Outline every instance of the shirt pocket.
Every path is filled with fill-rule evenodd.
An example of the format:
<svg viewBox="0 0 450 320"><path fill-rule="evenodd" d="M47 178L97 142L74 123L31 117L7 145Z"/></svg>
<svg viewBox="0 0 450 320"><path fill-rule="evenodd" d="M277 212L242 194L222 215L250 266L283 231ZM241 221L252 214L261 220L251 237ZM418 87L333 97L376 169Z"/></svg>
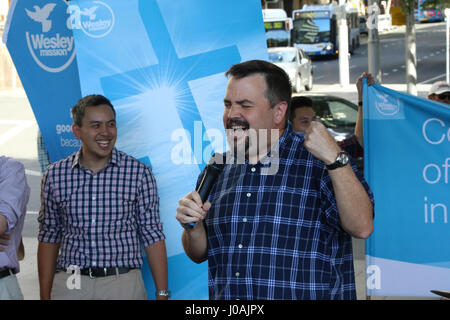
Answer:
<svg viewBox="0 0 450 320"><path fill-rule="evenodd" d="M134 195L127 192L121 193L114 193L110 194L110 198L105 200L105 206L100 207L104 210L102 217L100 219L104 219L105 228L109 229L109 230L113 229L116 231L132 231L137 229L137 220L135 215L136 209L136 199Z"/></svg>

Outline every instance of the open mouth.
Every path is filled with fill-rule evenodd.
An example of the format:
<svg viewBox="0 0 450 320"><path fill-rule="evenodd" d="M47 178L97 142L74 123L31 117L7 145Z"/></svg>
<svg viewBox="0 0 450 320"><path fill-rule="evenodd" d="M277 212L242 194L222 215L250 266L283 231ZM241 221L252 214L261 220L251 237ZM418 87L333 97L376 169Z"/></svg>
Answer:
<svg viewBox="0 0 450 320"><path fill-rule="evenodd" d="M96 142L100 148L104 149L108 149L110 147L111 141L109 140L96 140Z"/></svg>
<svg viewBox="0 0 450 320"><path fill-rule="evenodd" d="M228 120L227 123L227 129L229 129L235 131L244 131L249 129L249 123L243 120Z"/></svg>
<svg viewBox="0 0 450 320"><path fill-rule="evenodd" d="M227 133L228 138L240 139L239 138L248 136L248 133L249 125L247 121L236 119L231 119L227 121L226 129Z"/></svg>

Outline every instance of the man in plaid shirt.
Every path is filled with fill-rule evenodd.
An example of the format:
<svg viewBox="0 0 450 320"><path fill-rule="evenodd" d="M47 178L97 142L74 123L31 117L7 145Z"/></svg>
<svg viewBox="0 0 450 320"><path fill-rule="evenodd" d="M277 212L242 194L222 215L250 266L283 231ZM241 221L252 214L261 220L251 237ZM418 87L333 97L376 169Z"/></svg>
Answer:
<svg viewBox="0 0 450 320"><path fill-rule="evenodd" d="M288 76L282 69L266 61L253 60L232 66L226 73L229 78L225 96L223 121L231 148L226 155L226 163L207 200L203 203L197 191L192 191L179 201L176 218L185 228L182 239L185 252L195 262L200 263L208 259L209 271L209 299L356 299L351 237L366 238L373 232L373 196L367 184L358 172L347 163L348 159L322 124L314 121L304 135L297 134L288 120L291 90ZM255 143L260 147L266 142L268 153L253 153ZM236 150L246 150L244 162L235 161ZM256 142L251 138L252 132L262 133ZM191 229L187 223L196 223ZM277 170L266 168L273 165Z"/></svg>
<svg viewBox="0 0 450 320"><path fill-rule="evenodd" d="M140 269L143 263L142 248L144 248L157 290L157 299L167 299L169 294L168 290L167 258L163 231L159 214L159 199L155 180L150 168L132 157L114 148L117 132L114 108L108 99L100 95L92 95L81 98L72 109L74 123L72 128L75 137L81 140L82 146L78 152L49 166L43 177L41 187L41 207L38 220L40 225L38 253L38 265L41 299L146 299L147 297Z"/></svg>

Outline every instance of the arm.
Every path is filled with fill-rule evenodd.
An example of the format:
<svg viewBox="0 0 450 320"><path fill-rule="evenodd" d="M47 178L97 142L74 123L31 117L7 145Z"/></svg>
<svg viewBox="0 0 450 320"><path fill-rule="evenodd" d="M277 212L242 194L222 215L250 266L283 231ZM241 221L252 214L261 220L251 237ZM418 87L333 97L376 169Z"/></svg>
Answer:
<svg viewBox="0 0 450 320"><path fill-rule="evenodd" d="M0 212L0 236L4 234L7 230L8 229L8 225L6 217L2 214Z"/></svg>
<svg viewBox="0 0 450 320"><path fill-rule="evenodd" d="M8 225L6 217L0 213L0 252L1 252L5 251L5 247L9 244L10 236L6 234L5 233L8 227Z"/></svg>
<svg viewBox="0 0 450 320"><path fill-rule="evenodd" d="M51 291L53 283L54 275L56 271L56 267L57 259L59 251L59 244L55 243L49 243L39 242L38 247L37 257L38 267L38 273L40 289L40 300L49 300L51 296Z"/></svg>
<svg viewBox="0 0 450 320"><path fill-rule="evenodd" d="M27 183L23 164L13 159L1 157L0 170L0 236L11 231L25 214L26 212L26 206L29 199L30 189Z"/></svg>
<svg viewBox="0 0 450 320"><path fill-rule="evenodd" d="M358 93L358 110L357 119L354 131L354 133L357 138L359 143L362 147L364 146L363 131L363 112L362 108L363 94L363 78L367 78L367 83L369 86L374 84L375 82L374 78L373 77L370 73L363 72L361 76L357 79L356 84L357 89Z"/></svg>
<svg viewBox="0 0 450 320"><path fill-rule="evenodd" d="M156 181L150 169L146 168L139 191L137 210L137 215L140 231L141 241L144 245L148 263L151 270L153 279L155 284L156 290L168 290L168 273L167 256L162 225L160 221L159 208L159 199L157 190ZM166 300L169 298L162 296L156 296L157 300Z"/></svg>
<svg viewBox="0 0 450 320"><path fill-rule="evenodd" d="M38 219L39 227L38 241L39 241L37 254L38 272L40 291L40 298L43 300L47 300L51 298L51 293L53 282L61 240L61 230L59 222L59 214L57 200L54 199L51 184L51 180L48 176L49 171L46 171L41 182L41 206Z"/></svg>
<svg viewBox="0 0 450 320"><path fill-rule="evenodd" d="M356 176L349 164L343 167L328 171L332 182L342 228L352 236L358 238L368 238L373 231L373 207L369 197L362 184ZM326 164L330 164L335 161L337 154L341 150L327 130L321 123L313 122L306 132L305 142L305 146L313 155Z"/></svg>
<svg viewBox="0 0 450 320"><path fill-rule="evenodd" d="M202 221L204 220L206 213L211 208L211 203L207 201L203 204L197 191L192 191L179 201L176 218L183 225L187 223L194 222L195 224L193 228L185 229L182 235L182 242L184 250L191 260L197 263L201 263L207 259L207 234Z"/></svg>
<svg viewBox="0 0 450 320"><path fill-rule="evenodd" d="M157 290L168 290L168 273L167 258L165 242L166 241L162 240L151 244L145 248L147 258L152 274L156 289ZM167 300L167 297L157 296L157 300Z"/></svg>

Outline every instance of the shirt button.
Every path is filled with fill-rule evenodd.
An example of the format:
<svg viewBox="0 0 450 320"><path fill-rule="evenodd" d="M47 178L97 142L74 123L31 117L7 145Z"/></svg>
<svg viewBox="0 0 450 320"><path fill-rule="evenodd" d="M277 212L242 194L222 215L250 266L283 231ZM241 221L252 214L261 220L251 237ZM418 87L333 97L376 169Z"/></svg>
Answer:
<svg viewBox="0 0 450 320"><path fill-rule="evenodd" d="M251 193L247 193L246 195L247 197L251 197Z"/></svg>
<svg viewBox="0 0 450 320"><path fill-rule="evenodd" d="M243 248L243 246L244 245L240 244L239 243L238 248L242 249L240 248Z"/></svg>
<svg viewBox="0 0 450 320"><path fill-rule="evenodd" d="M243 218L242 220L243 222L247 222L247 218Z"/></svg>
<svg viewBox="0 0 450 320"><path fill-rule="evenodd" d="M95 225L96 221L95 219L92 219L92 225Z"/></svg>
<svg viewBox="0 0 450 320"><path fill-rule="evenodd" d="M95 201L96 199L95 195L94 197L93 195L92 200Z"/></svg>
<svg viewBox="0 0 450 320"><path fill-rule="evenodd" d="M240 275L239 271L238 273L237 271L235 274L236 277L239 277Z"/></svg>
<svg viewBox="0 0 450 320"><path fill-rule="evenodd" d="M95 267L97 264L98 263L94 262L91 264Z"/></svg>
<svg viewBox="0 0 450 320"><path fill-rule="evenodd" d="M251 170L253 172L257 171L256 170L256 168L252 167Z"/></svg>

